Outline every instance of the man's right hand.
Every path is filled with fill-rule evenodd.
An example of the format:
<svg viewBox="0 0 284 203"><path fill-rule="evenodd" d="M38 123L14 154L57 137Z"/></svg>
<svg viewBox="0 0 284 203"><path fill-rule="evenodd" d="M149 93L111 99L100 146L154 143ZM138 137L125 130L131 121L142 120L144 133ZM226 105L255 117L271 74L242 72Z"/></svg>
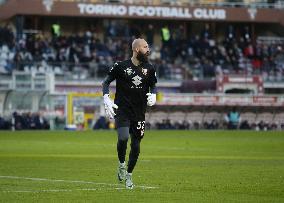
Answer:
<svg viewBox="0 0 284 203"><path fill-rule="evenodd" d="M106 115L111 119L113 119L116 114L115 115L114 109L117 109L118 107L110 98L108 94L106 94L102 97L104 98L104 103Z"/></svg>

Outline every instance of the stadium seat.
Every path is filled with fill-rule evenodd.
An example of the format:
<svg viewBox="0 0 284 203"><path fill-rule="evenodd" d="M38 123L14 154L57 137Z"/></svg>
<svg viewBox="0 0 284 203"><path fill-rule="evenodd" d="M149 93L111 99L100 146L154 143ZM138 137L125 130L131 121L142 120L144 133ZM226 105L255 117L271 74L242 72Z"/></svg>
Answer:
<svg viewBox="0 0 284 203"><path fill-rule="evenodd" d="M0 72L1 74L5 74L8 73L4 67L0 65Z"/></svg>
<svg viewBox="0 0 284 203"><path fill-rule="evenodd" d="M265 113L261 113L257 115L256 120L257 123L261 121L267 122L268 123L272 123L273 119L273 117L274 117L272 113L266 112Z"/></svg>
<svg viewBox="0 0 284 203"><path fill-rule="evenodd" d="M5 60L9 59L8 58L8 57L7 53L3 52L1 52L0 57L0 59Z"/></svg>
<svg viewBox="0 0 284 203"><path fill-rule="evenodd" d="M209 122L210 122L215 119L215 120L220 121L222 114L221 114L217 112L209 112L205 114L204 117L203 121L206 122L204 121Z"/></svg>
<svg viewBox="0 0 284 203"><path fill-rule="evenodd" d="M30 67L28 66L24 66L24 72L29 73L30 71Z"/></svg>
<svg viewBox="0 0 284 203"><path fill-rule="evenodd" d="M186 114L187 113L180 111L176 111L178 112L173 112L169 114L168 119L170 119L171 122L183 122L185 120Z"/></svg>
<svg viewBox="0 0 284 203"><path fill-rule="evenodd" d="M256 120L256 114L251 112L245 112L240 114L241 120L241 121L245 121L246 120L250 123L254 123Z"/></svg>
<svg viewBox="0 0 284 203"><path fill-rule="evenodd" d="M200 112L196 111L198 112L191 112L186 115L186 121L192 122L192 123L196 122L201 123L203 122L203 114L204 113Z"/></svg>
<svg viewBox="0 0 284 203"><path fill-rule="evenodd" d="M151 116L149 122L152 123L160 122L164 119L167 119L168 117L168 113L161 111L157 111L159 112L155 112L151 113Z"/></svg>
<svg viewBox="0 0 284 203"><path fill-rule="evenodd" d="M55 68L54 66L54 73L57 75L61 75L62 73L62 71L60 67L56 66Z"/></svg>
<svg viewBox="0 0 284 203"><path fill-rule="evenodd" d="M79 79L79 75L75 74L73 74L72 77L74 80L78 80Z"/></svg>
<svg viewBox="0 0 284 203"><path fill-rule="evenodd" d="M274 118L273 121L274 122L278 122L280 124L284 123L284 113L277 113Z"/></svg>
<svg viewBox="0 0 284 203"><path fill-rule="evenodd" d="M38 71L36 66L31 66L30 71L33 72L37 72Z"/></svg>
<svg viewBox="0 0 284 203"><path fill-rule="evenodd" d="M45 73L45 68L43 66L39 66L38 68L38 72L41 73Z"/></svg>
<svg viewBox="0 0 284 203"><path fill-rule="evenodd" d="M7 53L9 52L9 49L7 45L3 45L1 49L2 52Z"/></svg>
<svg viewBox="0 0 284 203"><path fill-rule="evenodd" d="M7 61L2 59L0 59L0 66L5 67L7 66Z"/></svg>
<svg viewBox="0 0 284 203"><path fill-rule="evenodd" d="M151 113L147 112L145 115L145 120L148 121L149 121L151 117Z"/></svg>
<svg viewBox="0 0 284 203"><path fill-rule="evenodd" d="M15 53L13 52L9 52L8 57L9 60L13 60L15 55Z"/></svg>
<svg viewBox="0 0 284 203"><path fill-rule="evenodd" d="M47 73L52 73L53 72L53 68L50 66L48 64L45 68Z"/></svg>
<svg viewBox="0 0 284 203"><path fill-rule="evenodd" d="M81 74L80 76L80 80L84 80L87 79L87 75L85 74Z"/></svg>

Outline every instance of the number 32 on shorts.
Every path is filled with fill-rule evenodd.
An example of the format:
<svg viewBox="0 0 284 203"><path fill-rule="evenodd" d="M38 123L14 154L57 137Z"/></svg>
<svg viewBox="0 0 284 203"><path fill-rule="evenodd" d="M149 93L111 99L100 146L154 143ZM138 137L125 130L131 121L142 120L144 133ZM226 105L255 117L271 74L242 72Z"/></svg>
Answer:
<svg viewBox="0 0 284 203"><path fill-rule="evenodd" d="M141 136L143 136L145 129L145 121L138 121L137 126L137 130L140 130L141 134Z"/></svg>

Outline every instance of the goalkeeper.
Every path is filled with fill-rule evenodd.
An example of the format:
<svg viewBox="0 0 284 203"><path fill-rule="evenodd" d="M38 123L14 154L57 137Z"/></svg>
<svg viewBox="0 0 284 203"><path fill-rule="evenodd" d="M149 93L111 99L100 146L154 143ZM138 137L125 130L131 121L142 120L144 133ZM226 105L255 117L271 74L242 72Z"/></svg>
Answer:
<svg viewBox="0 0 284 203"><path fill-rule="evenodd" d="M145 127L145 118L146 106L153 106L156 101L156 85L157 81L156 77L156 73L152 65L148 61L148 57L150 53L149 46L145 40L140 38L134 40L132 44L132 51L133 53L131 58L127 60L119 62L116 62L110 70L102 85L103 85L102 89L106 114L110 119L115 119L118 137L117 146L117 150L119 162L117 175L120 182L125 181L126 188L131 189L135 186L132 181L132 173L138 159L140 151L140 142L144 135ZM109 84L116 79L116 93L114 103L109 96ZM131 137L131 147L127 167L125 161L128 138Z"/></svg>

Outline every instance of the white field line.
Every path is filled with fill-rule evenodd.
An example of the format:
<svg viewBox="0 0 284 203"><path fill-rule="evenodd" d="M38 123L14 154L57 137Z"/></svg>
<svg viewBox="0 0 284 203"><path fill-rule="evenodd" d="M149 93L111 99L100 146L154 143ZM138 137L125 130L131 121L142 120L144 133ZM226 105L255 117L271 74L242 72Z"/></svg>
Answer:
<svg viewBox="0 0 284 203"><path fill-rule="evenodd" d="M39 181L59 182L74 183L90 184L97 185L101 185L114 187L121 186L121 184L117 184L101 183L89 181L71 180L65 180L55 179L37 178L26 177L12 176L0 176L0 179L20 179L24 180ZM159 187L147 186L136 185L135 187L145 189L156 189Z"/></svg>
<svg viewBox="0 0 284 203"><path fill-rule="evenodd" d="M56 189L40 190L17 190L13 191L13 190L0 191L0 192L7 193L34 193L51 192L65 192L82 191L98 191L103 189L100 188L84 188L80 189ZM127 189L125 188L115 188L113 189L120 190Z"/></svg>

